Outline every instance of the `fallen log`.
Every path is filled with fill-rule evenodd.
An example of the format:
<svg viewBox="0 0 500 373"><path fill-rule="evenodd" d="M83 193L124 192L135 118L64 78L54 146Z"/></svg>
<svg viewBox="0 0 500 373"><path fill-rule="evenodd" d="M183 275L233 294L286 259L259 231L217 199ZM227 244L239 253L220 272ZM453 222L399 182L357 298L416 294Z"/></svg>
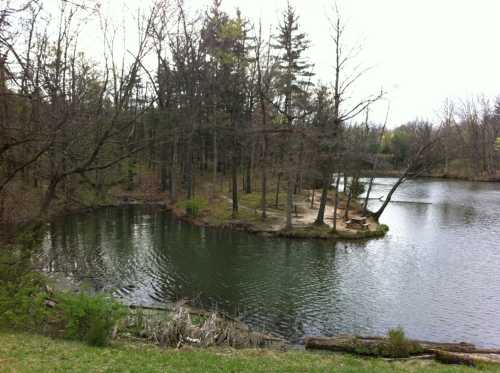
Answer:
<svg viewBox="0 0 500 373"><path fill-rule="evenodd" d="M436 360L442 363L449 364L457 364L471 366L476 366L479 364L500 364L500 355L496 354L465 353L461 353L445 351L441 350L435 350L434 353Z"/></svg>
<svg viewBox="0 0 500 373"><path fill-rule="evenodd" d="M305 345L306 349L317 349L356 353L362 353L365 351L369 354L373 354L373 351L380 350L380 347L386 346L389 342L389 339L385 337L365 337L346 335L332 337L309 337L305 338ZM417 346L418 354L426 354L433 353L437 350L460 353L491 354L500 354L500 350L486 349L479 349L473 344L463 342L457 343L445 343L416 340L406 340L407 343Z"/></svg>
<svg viewBox="0 0 500 373"><path fill-rule="evenodd" d="M360 355L364 355L397 358L401 358L425 354L426 352L422 347L413 341L405 340L397 345L393 345L388 338L378 337L359 337L348 335L343 335L331 338L325 337L309 337L305 339L305 345L306 349L316 349L352 353Z"/></svg>
<svg viewBox="0 0 500 373"><path fill-rule="evenodd" d="M359 339L352 336L338 336L336 337L306 337L304 341L306 349L311 349L326 350L338 352L343 352L356 353L356 345L354 342ZM378 343L377 341L373 342L370 340L366 340L366 344Z"/></svg>
<svg viewBox="0 0 500 373"><path fill-rule="evenodd" d="M424 353L431 353L437 349L453 352L470 352L478 353L482 350L477 349L474 344L464 342L452 343L435 342L422 340L408 340L409 343L417 344L422 347ZM387 342L387 337L371 336L366 337L358 336L353 337L360 343L368 342ZM496 350L486 350L490 353L500 353L500 349L498 352L493 352Z"/></svg>

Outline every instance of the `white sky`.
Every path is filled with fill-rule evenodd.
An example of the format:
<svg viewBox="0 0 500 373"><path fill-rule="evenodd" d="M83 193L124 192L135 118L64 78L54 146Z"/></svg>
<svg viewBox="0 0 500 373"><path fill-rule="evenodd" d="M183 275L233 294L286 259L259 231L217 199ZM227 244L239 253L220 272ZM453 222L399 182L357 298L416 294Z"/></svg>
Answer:
<svg viewBox="0 0 500 373"><path fill-rule="evenodd" d="M363 45L363 51L360 57L364 66L373 68L359 83L353 93L357 97L379 92L381 88L388 92L387 97L390 102L390 125L394 126L418 118L436 121L445 98L464 99L479 95L495 99L500 93L500 0L337 0L342 15L346 19L349 42ZM327 15L331 12L334 0L291 0L300 18L299 23L313 44L309 54L312 62L316 64L315 71L318 79L327 82L332 80L333 53L329 32L330 28ZM247 18L256 23L261 17L265 25L274 25L273 30L279 21L281 10L286 6L286 0L223 0L223 6L231 15L238 6ZM151 0L101 0L106 13L120 23L123 13L133 11L139 6L143 7ZM387 100L372 110L372 119L380 121L384 119L387 106ZM184 0L191 9L202 9L209 6L211 0ZM95 42L94 35L86 36L87 46Z"/></svg>

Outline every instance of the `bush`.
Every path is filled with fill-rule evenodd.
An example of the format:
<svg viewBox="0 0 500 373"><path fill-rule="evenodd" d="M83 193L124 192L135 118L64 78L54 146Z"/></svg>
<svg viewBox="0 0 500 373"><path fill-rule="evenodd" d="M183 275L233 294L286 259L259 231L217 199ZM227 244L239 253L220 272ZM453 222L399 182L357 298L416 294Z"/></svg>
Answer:
<svg viewBox="0 0 500 373"><path fill-rule="evenodd" d="M44 331L48 315L48 311L44 304L46 297L45 287L46 283L45 279L41 274L35 273L27 273L19 276L20 277L13 276L11 281L6 281L5 278L0 279L0 327L14 330L18 330L40 332ZM12 274L17 271L6 271L2 274L8 273Z"/></svg>
<svg viewBox="0 0 500 373"><path fill-rule="evenodd" d="M65 330L65 337L84 341L93 346L103 346L108 345L112 335L113 329L120 318L126 315L125 307L117 302L102 295L90 296L82 293L77 295L71 294L59 294L57 301L57 309L61 311L60 315L63 326Z"/></svg>
<svg viewBox="0 0 500 373"><path fill-rule="evenodd" d="M17 236L18 244L10 245L6 245L0 248L0 327L17 330L34 331L42 331L47 317L47 312L44 302L46 298L46 289L47 281L43 275L31 270L33 265L32 252L37 245L38 240L35 228L31 231L27 230Z"/></svg>
<svg viewBox="0 0 500 373"><path fill-rule="evenodd" d="M404 330L400 327L395 329L390 329L387 334L387 344L382 348L381 355L389 357L398 358L408 357L414 354L419 353L423 350L420 345L416 343L410 341L406 338Z"/></svg>
<svg viewBox="0 0 500 373"><path fill-rule="evenodd" d="M114 327L119 318L125 315L126 308L117 302L103 296L97 296L93 297L85 294L77 294L54 293L48 285L48 280L44 275L33 270L34 259L32 255L39 245L37 230L30 231L26 230L17 237L17 244L9 247L0 248L0 327L7 329L58 335L64 334L67 338L83 340L92 345L100 346L108 344Z"/></svg>
<svg viewBox="0 0 500 373"><path fill-rule="evenodd" d="M389 226L385 224L380 224L379 228L378 229L380 232L385 234L385 233L389 232Z"/></svg>
<svg viewBox="0 0 500 373"><path fill-rule="evenodd" d="M355 353L363 355L367 355L379 357L396 358L405 358L423 352L423 348L418 343L410 341L406 338L403 328L396 328L388 331L386 338L380 340L373 343L368 344L361 341L356 338L353 339L352 344L353 342L352 348Z"/></svg>
<svg viewBox="0 0 500 373"><path fill-rule="evenodd" d="M196 197L189 200L187 200L181 203L181 207L183 207L188 215L192 217L196 217L199 216L200 212L207 206L207 202L204 198Z"/></svg>

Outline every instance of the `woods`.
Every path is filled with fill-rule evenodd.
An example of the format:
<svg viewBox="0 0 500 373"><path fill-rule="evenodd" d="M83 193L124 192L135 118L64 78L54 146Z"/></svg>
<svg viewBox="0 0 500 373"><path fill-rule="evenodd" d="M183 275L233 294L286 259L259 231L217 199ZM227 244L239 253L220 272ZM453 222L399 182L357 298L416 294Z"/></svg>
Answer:
<svg viewBox="0 0 500 373"><path fill-rule="evenodd" d="M4 223L21 221L33 216L44 217L54 211L104 203L115 190L131 193L146 188L149 193L163 195L174 201L230 191L233 219L239 215L241 194L260 192L260 219L267 219L267 210L282 192L286 193L286 228L292 228L296 194L305 189L321 189L316 225L324 225L327 194L341 177L348 205L367 189L363 210L369 214L367 205L373 178L366 185L362 178L390 171L400 177L396 187L410 177L438 172L446 175L488 177L497 175L499 155L494 149L500 126L498 110L485 100L445 106L442 123L417 121L392 129L385 123L373 123L369 117L370 107L385 98L383 90L353 101L357 81L364 79L366 71L356 58L356 49L345 36L348 28L339 9L334 9L331 19L331 44L323 46L334 63L328 83L317 83L313 62L308 59L309 38L302 30L299 16L290 2L284 9L275 27L257 23L237 10L232 15L224 11L221 0L214 0L205 10L191 11L180 1L159 0L133 16L135 38L128 38L120 26L113 25L93 2L76 3L61 1L55 11L46 7L42 1L6 2L0 18L0 217ZM98 23L102 34L102 58L95 60L87 56L78 36L83 24ZM373 215L381 217L383 208ZM349 219L347 207L344 218Z"/></svg>

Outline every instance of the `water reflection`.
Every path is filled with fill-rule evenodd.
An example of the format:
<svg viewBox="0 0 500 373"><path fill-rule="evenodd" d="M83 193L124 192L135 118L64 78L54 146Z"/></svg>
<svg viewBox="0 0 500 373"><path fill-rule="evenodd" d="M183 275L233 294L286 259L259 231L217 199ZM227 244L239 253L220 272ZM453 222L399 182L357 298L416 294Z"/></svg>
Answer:
<svg viewBox="0 0 500 373"><path fill-rule="evenodd" d="M498 243L500 239L500 188L497 184L418 180L407 182L394 197L397 203L391 204L382 220L392 228L385 239L355 243L264 239L247 234L194 227L177 221L169 214L156 208L134 206L101 210L90 214L77 215L54 222L50 227L44 246L47 257L47 271L67 273L80 280L89 278L96 288L113 292L128 302L145 304L174 301L183 297L198 300L203 306L218 308L240 315L249 323L293 339L299 339L305 335L332 335L340 333L381 334L391 327L402 325L409 335L416 338L442 340L466 340L487 346L500 344L500 252ZM392 180L378 179L373 194L381 197L389 191ZM380 202L372 199L369 207L376 208Z"/></svg>

